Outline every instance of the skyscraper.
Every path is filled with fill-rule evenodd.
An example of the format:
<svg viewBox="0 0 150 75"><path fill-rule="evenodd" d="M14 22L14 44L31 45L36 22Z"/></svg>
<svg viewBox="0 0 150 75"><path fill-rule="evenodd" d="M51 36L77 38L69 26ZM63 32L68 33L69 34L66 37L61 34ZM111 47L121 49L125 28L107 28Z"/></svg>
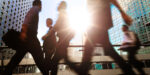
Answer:
<svg viewBox="0 0 150 75"><path fill-rule="evenodd" d="M111 43L114 44L121 44L121 42L123 39L122 34L123 36L122 30L121 32L121 27L124 23L120 14L120 13L117 8L113 5L111 7L112 14L113 26L110 30L109 28L109 34Z"/></svg>
<svg viewBox="0 0 150 75"><path fill-rule="evenodd" d="M0 0L0 47L3 46L5 46L4 42L2 41L2 37L8 30L9 29L13 29L17 31L21 31L22 26L25 16L29 10L32 6L32 2L35 0ZM0 61L3 57L4 60L8 60L14 55L15 51L10 49L5 49L3 53L0 53ZM33 71L37 69L38 68L34 65L24 65L22 66L18 66L14 71L14 73L18 73L17 69L22 68L24 68L24 66L28 67L27 72L31 72L30 68L31 69L33 70ZM31 58L29 53L24 57L27 58ZM0 70L2 70L2 67L0 67Z"/></svg>
<svg viewBox="0 0 150 75"><path fill-rule="evenodd" d="M0 46L3 46L4 44L2 41L1 37L9 30L7 29L14 29L18 31L21 31L23 21L24 21L25 16L28 11L32 6L32 4L33 0L0 0Z"/></svg>
<svg viewBox="0 0 150 75"><path fill-rule="evenodd" d="M142 44L145 44L150 43L150 0L118 0L118 1L127 14L132 17L133 21L133 23L130 28L130 30L131 30L138 34L138 36ZM123 37L122 36L121 27L120 27L123 23L124 25L124 23L120 17L122 17L118 14L120 14L116 8L114 7L112 7L113 19L113 21L114 27L109 30L110 36L111 39L113 44L118 44L118 43L120 44ZM147 52L149 52L148 50Z"/></svg>
<svg viewBox="0 0 150 75"><path fill-rule="evenodd" d="M128 7L127 11L126 11L128 15L133 16L131 17L135 20L134 21L131 27L131 30L134 30L138 35L142 43L149 43L150 41L150 0L135 0L131 1L129 4L128 2Z"/></svg>
<svg viewBox="0 0 150 75"><path fill-rule="evenodd" d="M2 40L2 36L9 30L7 29L15 29L17 31L21 31L22 25L23 22L26 14L32 6L32 4L33 0L0 0L0 46L5 46L5 45ZM6 54L5 59L9 59L14 53L14 51L12 50L7 50L5 54L5 56Z"/></svg>

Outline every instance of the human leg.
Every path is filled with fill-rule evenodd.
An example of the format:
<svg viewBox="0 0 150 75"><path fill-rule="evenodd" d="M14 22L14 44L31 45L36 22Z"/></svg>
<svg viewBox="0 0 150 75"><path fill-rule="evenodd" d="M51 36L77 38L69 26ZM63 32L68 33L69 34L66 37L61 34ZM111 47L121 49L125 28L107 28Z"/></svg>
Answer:
<svg viewBox="0 0 150 75"><path fill-rule="evenodd" d="M88 75L89 70L91 65L91 61L92 55L94 48L92 43L90 42L92 41L87 40L85 44L85 48L83 54L81 65L79 71L79 75Z"/></svg>
<svg viewBox="0 0 150 75"><path fill-rule="evenodd" d="M10 61L7 65L5 70L4 71L4 75L12 75L12 73L15 68L21 61L27 52L28 51L23 50L19 49L21 50L16 51L15 55L12 57Z"/></svg>
<svg viewBox="0 0 150 75"><path fill-rule="evenodd" d="M144 65L144 63L143 63L139 61L138 62L138 58L137 60L135 54L136 56L136 53L137 49L136 51L134 47L133 49L128 51L128 58L129 64L133 65L140 73L142 75L146 75L143 69Z"/></svg>
<svg viewBox="0 0 150 75"><path fill-rule="evenodd" d="M49 75L49 73L48 68L47 68L45 63L43 54L40 44L39 40L36 38L32 38L34 39L30 39L30 41L28 43L28 47L29 51L33 57L34 60L38 68L39 68L43 75Z"/></svg>
<svg viewBox="0 0 150 75"><path fill-rule="evenodd" d="M52 75L56 75L58 70L58 64L61 59L64 59L67 64L72 68L72 66L75 64L73 64L69 61L67 53L68 53L68 49L67 49L69 45L70 40L73 38L74 34L71 32L67 32L64 34L65 33L59 34L59 40L57 45L55 54L52 60L53 63L51 64L53 65L52 68L54 68L50 71L52 71Z"/></svg>
<svg viewBox="0 0 150 75"><path fill-rule="evenodd" d="M130 65L128 65L125 61L115 50L109 40L108 34L103 35L105 36L105 40L101 42L103 43L102 44L104 48L105 54L110 56L110 57L114 59L114 60L119 66L122 70L124 74L129 75L135 75L135 74L132 69Z"/></svg>
<svg viewBox="0 0 150 75"><path fill-rule="evenodd" d="M52 57L51 70L51 75L57 75L58 69L58 67L59 61L63 58L56 52L53 58Z"/></svg>
<svg viewBox="0 0 150 75"><path fill-rule="evenodd" d="M60 49L63 49L64 54L63 52L63 57L67 65L74 71L78 73L78 69L79 70L75 63L73 63L73 62L69 60L68 53L68 49L67 49L69 45L69 41L71 40L67 40L67 41L63 43L63 47Z"/></svg>
<svg viewBox="0 0 150 75"><path fill-rule="evenodd" d="M46 66L47 66L50 71L51 69L52 58L51 60L53 53L49 50L47 51L45 51L45 60Z"/></svg>

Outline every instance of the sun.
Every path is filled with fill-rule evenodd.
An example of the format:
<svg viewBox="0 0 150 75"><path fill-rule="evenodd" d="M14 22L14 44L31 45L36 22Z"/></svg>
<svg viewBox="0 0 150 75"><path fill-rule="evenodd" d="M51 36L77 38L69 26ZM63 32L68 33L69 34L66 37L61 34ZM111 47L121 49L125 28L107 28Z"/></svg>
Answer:
<svg viewBox="0 0 150 75"><path fill-rule="evenodd" d="M69 22L72 29L78 34L80 34L86 32L86 31L90 24L90 20L88 12L85 10L73 10L69 12Z"/></svg>

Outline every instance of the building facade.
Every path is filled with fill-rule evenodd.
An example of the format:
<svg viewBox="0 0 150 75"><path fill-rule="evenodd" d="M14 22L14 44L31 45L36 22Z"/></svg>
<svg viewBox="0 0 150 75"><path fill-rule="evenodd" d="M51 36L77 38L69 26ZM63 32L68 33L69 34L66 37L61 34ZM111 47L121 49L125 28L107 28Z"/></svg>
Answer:
<svg viewBox="0 0 150 75"><path fill-rule="evenodd" d="M0 0L0 47L5 46L4 42L2 41L2 37L8 30L9 29L15 29L17 31L21 31L22 25L23 22L26 14L32 6L32 4L33 0ZM4 52L0 52L0 60L3 59L9 59L14 55L15 51L10 49L6 49L8 50L1 50ZM25 56L28 57L29 57L29 55Z"/></svg>
<svg viewBox="0 0 150 75"><path fill-rule="evenodd" d="M18 31L21 31L22 25L23 22L26 14L32 6L32 4L33 0L0 0L0 46L4 46L4 43L3 43L1 38L3 35L4 34L9 30L7 29L14 29Z"/></svg>
<svg viewBox="0 0 150 75"><path fill-rule="evenodd" d="M18 31L21 31L22 24L24 20L25 16L28 11L32 6L32 1L34 0L0 0L0 46L4 46L5 45L2 41L1 37L10 29L12 28ZM148 0L118 0L121 5L128 14L129 15L134 19L134 22L131 28L131 30L135 31L138 35L139 37L141 36L140 40L141 40L142 43L146 43L148 42L150 38L149 37L148 27L150 26L149 23L150 19L149 12L150 12L148 6L150 6L150 1ZM114 27L109 30L110 36L110 37L112 44L121 44L121 42L123 38L122 36L123 34L121 31L121 25L125 24L124 23L121 17L119 12L115 6L112 6L112 11L113 15L112 15ZM103 54L102 52L99 52L100 48L95 48L97 49L95 53L99 53L94 55L102 55L102 57L94 58L94 60L98 59L102 59L100 60L98 60L91 65L91 69L95 71L92 73L98 73L93 75L96 75L101 74L98 72L104 72L101 70L105 70L105 72L106 73L108 73L107 71L111 69L114 70L114 69L118 69L118 67L110 58L106 58ZM19 66L16 67L16 69L14 69L14 74L26 74L35 73L39 73L39 71L36 66L36 65L33 60L28 54L26 57L28 59L23 59ZM60 71L59 75L71 75L70 72L71 71L66 64L61 64L60 62L59 73ZM79 60L79 56L82 56L82 52L83 48L76 48L76 51L74 47L73 49L69 51L73 51L70 54L74 56L77 60ZM4 51L4 62L11 59L9 58L16 52L13 52L10 48L9 50L7 49L5 53ZM150 68L149 62L150 62L148 55L147 54L147 58L143 58L142 61L146 65L145 68ZM137 30L139 30L143 28L141 27L146 28L140 31L144 31L143 33ZM139 14L134 15L138 12L141 12L141 16L139 16ZM142 50L145 51L149 51L149 48L142 48L147 50ZM1 72L3 68L1 66L0 68L0 72ZM109 72L114 74L118 72L114 71L115 72ZM145 18L144 14L145 16L146 14L146 20ZM1 58L3 56L0 56L0 60ZM63 73L68 73L66 74L61 74ZM0 61L1 64L3 62L1 61ZM104 74L104 75L108 75L109 74ZM133 11L134 13L134 14L132 13ZM67 71L67 72L64 71L68 70ZM137 4L135 3L138 2ZM144 56L139 56L142 57ZM6 64L5 62L4 65ZM68 72L69 69L69 74ZM137 29L136 27L137 25ZM0 55L2 55L1 53ZM77 54L79 55L76 55ZM99 71L100 70L102 71Z"/></svg>
<svg viewBox="0 0 150 75"><path fill-rule="evenodd" d="M124 0L126 1L122 0L118 0L119 3L127 14L132 17L133 21L132 26L131 24L130 30L135 32L138 36L142 44L149 44L150 42L150 0ZM114 27L109 30L111 42L114 44L120 44L123 38L122 36L123 34L122 35L121 27L124 23L120 15L120 13L113 5L112 10L112 15ZM150 52L149 50L150 48L149 49L145 48L147 49L142 49L140 53L145 53ZM146 51L147 50L149 51Z"/></svg>

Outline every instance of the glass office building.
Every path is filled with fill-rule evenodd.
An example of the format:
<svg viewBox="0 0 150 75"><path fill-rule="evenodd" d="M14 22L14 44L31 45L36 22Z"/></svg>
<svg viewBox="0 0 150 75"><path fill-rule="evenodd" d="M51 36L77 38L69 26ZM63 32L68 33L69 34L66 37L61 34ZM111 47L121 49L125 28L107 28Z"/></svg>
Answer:
<svg viewBox="0 0 150 75"><path fill-rule="evenodd" d="M149 44L150 42L150 0L125 0L127 1L122 0L118 0L118 1L127 14L132 17L133 21L132 26L131 25L130 30L135 31L133 32L137 33L138 36L142 44ZM113 15L112 13L112 15L114 27L109 30L111 41L114 44L120 44L123 37L121 36L123 35L121 31L121 27L124 23L120 15L120 13L113 5L112 10ZM138 53L150 53L149 48L147 49L148 48L144 48L140 51L143 51Z"/></svg>
<svg viewBox="0 0 150 75"><path fill-rule="evenodd" d="M23 22L26 14L32 6L32 4L33 0L0 0L0 48L1 46L5 46L5 44L3 42L1 37L9 30L7 29L15 29L17 31L21 31L22 25ZM5 55L7 56L4 58L8 59L15 53L11 50L7 50Z"/></svg>
<svg viewBox="0 0 150 75"><path fill-rule="evenodd" d="M24 20L24 18L28 10L31 8L33 0L0 0L0 37L7 32L9 28L12 28L18 31L20 31L21 30L21 26ZM94 52L93 55L94 55L93 57L90 74L93 75L100 75L98 74L108 75L112 74L113 75L121 74L121 71L118 70L119 68L117 64L109 57L104 55L103 50L101 47L96 47ZM120 13L115 6L112 6L112 15L114 27L109 30L110 37L112 44L121 44L121 42L123 38L122 36L123 34L120 28L124 23L120 15ZM26 55L25 59L23 59L21 63L14 69L13 73L16 75L27 75L31 74L36 75L41 75L33 59L28 55ZM81 59L82 59L83 47L69 47L69 56L73 61L77 61L75 63L79 64ZM69 67L63 62L61 63L59 63L59 71L58 75L75 75ZM149 68L145 70L148 74L150 74L149 71L150 65L149 54L145 55L143 55L139 54L139 59L145 64L145 68ZM85 38L83 37L84 35L79 34L78 36L77 34L71 42L70 45L84 45ZM130 2L132 6L132 1L136 1L134 0L118 0L121 5L127 13L131 16L132 16L130 11L129 13L129 8L130 7L127 7ZM6 65L12 56L15 52L9 49L6 49L3 55L5 56L4 59L4 66ZM2 54L0 51L0 72L4 69L1 65L2 62L1 57L2 59ZM4 44L1 40L1 37L0 39L0 46L4 46ZM148 47L142 49L147 49L142 51L145 54L144 51L149 51L149 49ZM136 28L134 26L135 23L132 24L134 25L130 28L134 31L136 31L132 28ZM138 21L131 17L135 20L136 23ZM144 21L137 20L141 22L140 23ZM147 22L146 24L148 25L145 27L149 26ZM131 9L136 9L134 8L130 8ZM42 1L44 4L44 0ZM43 17L39 16L43 19ZM138 8L137 8L138 10L140 9ZM81 8L80 5L79 7ZM55 23L55 18L54 21ZM144 43L146 42L141 42ZM143 0L139 0L141 1ZM44 6L43 4L42 6ZM147 9L146 7L145 9ZM52 11L51 13L53 13ZM144 26L143 24L142 26ZM69 1L71 2L70 0ZM74 0L72 1L73 2ZM54 8L54 5L53 6ZM138 17L138 14L137 15ZM45 21L44 22L45 24Z"/></svg>
<svg viewBox="0 0 150 75"><path fill-rule="evenodd" d="M7 29L15 29L17 31L21 31L22 25L23 22L26 14L32 6L32 4L33 0L0 0L0 47L5 46L5 45L2 40L2 36L9 30ZM14 55L15 51L10 49L6 49L8 50L4 50L4 52L0 53L0 59L9 59ZM29 55L25 56L28 57L28 56Z"/></svg>
<svg viewBox="0 0 150 75"><path fill-rule="evenodd" d="M9 29L13 28L14 29L18 31L20 31L22 27L22 24L24 20L26 14L32 6L32 4L33 0L0 0L0 46L3 46L4 44L2 41L1 36L2 38L3 34L5 34L8 30Z"/></svg>

